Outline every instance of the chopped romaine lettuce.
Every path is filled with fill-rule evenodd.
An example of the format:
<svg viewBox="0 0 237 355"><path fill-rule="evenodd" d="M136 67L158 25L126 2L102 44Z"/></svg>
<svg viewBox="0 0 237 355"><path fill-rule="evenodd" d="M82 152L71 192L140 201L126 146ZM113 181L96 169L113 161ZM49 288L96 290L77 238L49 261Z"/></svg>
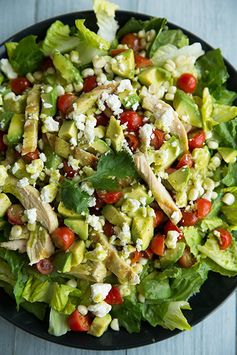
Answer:
<svg viewBox="0 0 237 355"><path fill-rule="evenodd" d="M112 3L106 0L94 0L94 4L93 8L97 19L97 24L99 28L98 33L99 36L111 43L115 38L116 34L117 31L119 27L117 22L115 19L115 12L118 8L118 5Z"/></svg>
<svg viewBox="0 0 237 355"><path fill-rule="evenodd" d="M52 308L50 309L49 322L49 328L48 330L49 334L56 336L61 336L67 333L70 329L68 325L67 320L68 316L64 314L58 312Z"/></svg>
<svg viewBox="0 0 237 355"><path fill-rule="evenodd" d="M153 49L157 50L160 47L167 44L171 44L177 47L177 48L181 48L189 45L189 41L188 37L184 34L182 30L165 30L161 32L154 43L156 48Z"/></svg>
<svg viewBox="0 0 237 355"><path fill-rule="evenodd" d="M237 118L234 119L228 122L222 123L214 127L213 131L215 139L219 142L219 146L232 148L237 149Z"/></svg>
<svg viewBox="0 0 237 355"><path fill-rule="evenodd" d="M82 78L78 69L73 65L71 61L58 51L55 51L52 56L53 62L53 63L55 67L62 77L62 78L66 80L67 83L72 83L77 84L82 83Z"/></svg>
<svg viewBox="0 0 237 355"><path fill-rule="evenodd" d="M185 240L190 249L191 253L197 258L197 257L199 253L198 249L198 245L200 245L202 240L202 237L198 231L198 230L196 227L192 226L188 227L184 227L182 230Z"/></svg>
<svg viewBox="0 0 237 355"><path fill-rule="evenodd" d="M136 33L140 31L141 30L150 31L148 30L154 29L157 33L160 29L163 18L152 18L149 20L144 20L146 21L135 19L133 16L131 19L127 21L127 22L124 26L120 28L117 34L118 39L129 33Z"/></svg>

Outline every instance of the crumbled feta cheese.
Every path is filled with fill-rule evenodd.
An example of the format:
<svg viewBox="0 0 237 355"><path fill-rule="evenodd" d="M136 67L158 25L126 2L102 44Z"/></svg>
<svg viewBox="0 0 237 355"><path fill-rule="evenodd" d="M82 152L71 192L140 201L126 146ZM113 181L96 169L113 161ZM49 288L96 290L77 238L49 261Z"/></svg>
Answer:
<svg viewBox="0 0 237 355"><path fill-rule="evenodd" d="M88 310L86 306L82 305L78 305L77 309L78 311L82 316L86 316L88 314Z"/></svg>
<svg viewBox="0 0 237 355"><path fill-rule="evenodd" d="M44 164L47 160L46 156L43 152L39 154L39 157L40 159Z"/></svg>
<svg viewBox="0 0 237 355"><path fill-rule="evenodd" d="M6 94L4 98L4 99L8 100L9 99L15 101L13 102L17 102L19 99L20 101L21 95L17 95L13 92L10 92Z"/></svg>
<svg viewBox="0 0 237 355"><path fill-rule="evenodd" d="M88 203L88 207L92 207L96 206L96 198L94 197L90 197Z"/></svg>
<svg viewBox="0 0 237 355"><path fill-rule="evenodd" d="M109 304L105 302L101 302L94 305L90 305L88 308L88 310L94 314L96 316L100 318L104 317L104 316L110 312L112 308Z"/></svg>
<svg viewBox="0 0 237 355"><path fill-rule="evenodd" d="M52 183L49 184L44 186L41 191L40 195L42 202L47 203L49 203L53 201L56 197L58 189L56 184Z"/></svg>
<svg viewBox="0 0 237 355"><path fill-rule="evenodd" d="M21 179L17 182L17 187L23 188L29 185L29 179L25 177Z"/></svg>
<svg viewBox="0 0 237 355"><path fill-rule="evenodd" d="M85 78L91 76L93 76L95 74L93 69L91 68L87 68L83 70L82 73L82 77Z"/></svg>
<svg viewBox="0 0 237 355"><path fill-rule="evenodd" d="M130 80L128 79L123 79L125 80L121 80L117 88L117 92L120 93L124 92L125 90L132 91L133 89L133 87Z"/></svg>
<svg viewBox="0 0 237 355"><path fill-rule="evenodd" d="M169 109L166 109L164 113L161 115L160 119L162 126L166 133L169 133L171 128L170 127L172 126L173 118L173 109L171 108L167 108Z"/></svg>
<svg viewBox="0 0 237 355"><path fill-rule="evenodd" d="M64 90L63 86L59 85L56 86L57 95L60 96L64 95L65 94L65 90Z"/></svg>
<svg viewBox="0 0 237 355"><path fill-rule="evenodd" d="M18 171L20 167L18 163L17 162L13 165L12 169L12 173L14 174Z"/></svg>
<svg viewBox="0 0 237 355"><path fill-rule="evenodd" d="M76 145L77 147L77 139L73 137L70 139L70 144L75 147Z"/></svg>
<svg viewBox="0 0 237 355"><path fill-rule="evenodd" d="M82 190L88 193L88 195L92 196L95 190L88 182L82 182L81 187Z"/></svg>
<svg viewBox="0 0 237 355"><path fill-rule="evenodd" d="M36 208L31 208L33 209L28 209L24 211L25 216L26 216L29 223L30 224L34 224L36 222L37 218L37 212Z"/></svg>
<svg viewBox="0 0 237 355"><path fill-rule="evenodd" d="M17 74L12 67L8 59L3 58L3 59L0 60L0 68L2 72L6 75L8 79L13 79L17 78Z"/></svg>
<svg viewBox="0 0 237 355"><path fill-rule="evenodd" d="M86 140L89 144L93 142L95 137L94 129L97 123L97 121L94 116L89 116L86 121L85 123L85 127L84 134Z"/></svg>
<svg viewBox="0 0 237 355"><path fill-rule="evenodd" d="M69 154L68 161L68 166L72 167L73 170L78 170L79 166L79 161L76 159L72 157L74 156L70 155Z"/></svg>
<svg viewBox="0 0 237 355"><path fill-rule="evenodd" d="M120 244L123 246L131 242L131 234L129 225L127 223L123 223L121 230L119 227L114 227L115 232L117 232L117 238L120 239Z"/></svg>
<svg viewBox="0 0 237 355"><path fill-rule="evenodd" d="M219 231L215 230L214 229L213 234L218 238L222 237L221 236L221 233Z"/></svg>
<svg viewBox="0 0 237 355"><path fill-rule="evenodd" d="M110 325L111 329L115 331L119 331L120 330L119 323L117 318L115 318L111 321Z"/></svg>
<svg viewBox="0 0 237 355"><path fill-rule="evenodd" d="M30 174L34 174L39 173L43 170L44 166L44 164L42 160L40 159L36 159L31 162L31 163L26 166L26 171Z"/></svg>
<svg viewBox="0 0 237 355"><path fill-rule="evenodd" d="M19 144L15 146L15 150L19 153L21 153L22 149L22 144L19 143Z"/></svg>
<svg viewBox="0 0 237 355"><path fill-rule="evenodd" d="M174 249L176 248L177 240L178 242L179 232L175 231L168 231L167 236L165 240L165 245L166 243L167 248Z"/></svg>
<svg viewBox="0 0 237 355"><path fill-rule="evenodd" d="M44 108L48 109L53 107L52 104L45 102L44 101L43 106Z"/></svg>
<svg viewBox="0 0 237 355"><path fill-rule="evenodd" d="M78 130L80 130L84 131L85 127L85 123L86 117L84 114L76 114L76 110L75 112L72 116L76 125L76 128L77 126Z"/></svg>
<svg viewBox="0 0 237 355"><path fill-rule="evenodd" d="M121 104L120 100L118 96L114 94L109 94L105 92L103 93L102 93L101 97L98 101L97 103L98 107L101 111L104 111L106 108L105 102L106 103L108 107L112 110L114 115L118 115L124 111L121 108Z"/></svg>
<svg viewBox="0 0 237 355"><path fill-rule="evenodd" d="M112 287L111 284L105 283L96 283L92 285L91 284L91 289L92 299L95 303L99 303L103 301L106 297L110 291Z"/></svg>
<svg viewBox="0 0 237 355"><path fill-rule="evenodd" d="M95 230L97 231L101 231L103 230L103 226L105 222L103 218L95 215L88 215L87 219L87 223Z"/></svg>
<svg viewBox="0 0 237 355"><path fill-rule="evenodd" d="M136 241L136 247L137 251L141 251L142 249L143 242L142 239L138 238Z"/></svg>
<svg viewBox="0 0 237 355"><path fill-rule="evenodd" d="M140 127L139 131L139 135L140 137L142 142L146 148L150 146L151 137L153 133L153 126L150 124L145 124L144 126Z"/></svg>
<svg viewBox="0 0 237 355"><path fill-rule="evenodd" d="M59 122L55 121L51 116L49 116L45 119L44 123L44 127L46 130L46 132L57 132L59 129Z"/></svg>
<svg viewBox="0 0 237 355"><path fill-rule="evenodd" d="M235 196L231 193L226 193L222 198L222 200L225 204L230 205L232 205L235 201Z"/></svg>
<svg viewBox="0 0 237 355"><path fill-rule="evenodd" d="M180 215L178 211L174 211L171 216L171 218L172 218L174 222L178 223Z"/></svg>
<svg viewBox="0 0 237 355"><path fill-rule="evenodd" d="M51 86L47 86L45 91L46 93L50 93L53 89L53 87Z"/></svg>

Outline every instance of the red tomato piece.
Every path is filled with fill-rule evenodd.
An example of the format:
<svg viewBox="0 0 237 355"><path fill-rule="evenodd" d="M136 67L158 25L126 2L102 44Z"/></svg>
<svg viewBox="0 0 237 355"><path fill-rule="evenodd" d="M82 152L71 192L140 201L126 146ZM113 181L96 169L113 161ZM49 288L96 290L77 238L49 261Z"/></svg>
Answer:
<svg viewBox="0 0 237 355"><path fill-rule="evenodd" d="M86 332L89 330L91 323L91 319L89 315L84 316L81 314L80 314L78 310L75 310L68 318L68 323L69 327L72 331L79 332Z"/></svg>
<svg viewBox="0 0 237 355"><path fill-rule="evenodd" d="M49 258L44 258L46 259L43 259L38 262L37 261L36 267L38 271L42 274L46 275L51 273L52 272L54 267L53 266L53 265Z"/></svg>
<svg viewBox="0 0 237 355"><path fill-rule="evenodd" d="M138 262L143 255L144 254L140 251L137 251L137 250L131 254L131 263L134 264Z"/></svg>
<svg viewBox="0 0 237 355"><path fill-rule="evenodd" d="M25 77L19 77L15 79L12 79L11 82L11 88L14 93L18 95L21 95L27 88L31 87L31 84L29 80Z"/></svg>
<svg viewBox="0 0 237 355"><path fill-rule="evenodd" d="M182 168L182 167L186 166L191 168L193 165L192 155L189 153L185 153L180 159L176 167L178 169Z"/></svg>
<svg viewBox="0 0 237 355"><path fill-rule="evenodd" d="M112 57L114 57L119 54L125 51L126 49L121 48L117 48L112 50L111 51L110 53Z"/></svg>
<svg viewBox="0 0 237 355"><path fill-rule="evenodd" d="M157 255L162 256L164 255L165 247L165 236L161 235L162 234L157 234L152 240L150 246L151 249L153 253Z"/></svg>
<svg viewBox="0 0 237 355"><path fill-rule="evenodd" d="M134 152L137 150L137 149L139 145L139 139L133 134L128 133L128 134L125 135L125 139L127 140L129 146L133 153Z"/></svg>
<svg viewBox="0 0 237 355"><path fill-rule="evenodd" d="M66 114L71 107L76 98L76 96L70 93L66 93L66 94L59 96L57 101L57 105L58 109L62 114Z"/></svg>
<svg viewBox="0 0 237 355"><path fill-rule="evenodd" d="M54 68L54 65L52 59L49 57L45 57L42 62L41 65L40 69L43 71L45 71L50 68Z"/></svg>
<svg viewBox="0 0 237 355"><path fill-rule="evenodd" d="M165 138L165 134L162 130L156 129L153 132L153 136L151 140L151 144L154 148L154 149L158 150L162 145L164 142Z"/></svg>
<svg viewBox="0 0 237 355"><path fill-rule="evenodd" d="M18 204L13 204L8 208L7 212L7 216L9 223L10 223L14 225L23 225L24 223L23 219L24 213L24 209L22 205Z"/></svg>
<svg viewBox="0 0 237 355"><path fill-rule="evenodd" d="M103 126L107 126L109 121L109 117L107 117L102 111L102 113L97 115L96 118L97 122L96 126L102 125Z"/></svg>
<svg viewBox="0 0 237 355"><path fill-rule="evenodd" d="M166 172L166 173L170 174L176 171L178 169L171 167L170 167L165 170Z"/></svg>
<svg viewBox="0 0 237 355"><path fill-rule="evenodd" d="M97 194L98 196L104 203L109 204L113 204L119 201L119 200L122 196L123 195L122 192L118 191L119 192L111 192L101 191L97 191Z"/></svg>
<svg viewBox="0 0 237 355"><path fill-rule="evenodd" d="M180 222L181 225L184 226L192 226L196 224L198 220L198 217L196 212L183 211L182 214L182 218Z"/></svg>
<svg viewBox="0 0 237 355"><path fill-rule="evenodd" d="M200 130L191 137L190 137L188 141L189 147L189 148L191 151L196 148L202 148L204 144L206 137L205 132L202 130Z"/></svg>
<svg viewBox="0 0 237 355"><path fill-rule="evenodd" d="M143 257L148 259L152 259L152 258L154 254L151 248L150 247L148 248L144 251L143 252Z"/></svg>
<svg viewBox="0 0 237 355"><path fill-rule="evenodd" d="M78 170L77 171L75 170L70 166L68 164L65 160L63 163L63 166L64 164L63 169L64 173L66 177L70 179L74 177L77 174Z"/></svg>
<svg viewBox="0 0 237 355"><path fill-rule="evenodd" d="M140 40L137 35L135 35L132 33L128 33L122 38L121 43L125 45L125 44L130 48L134 50L135 53L141 49Z"/></svg>
<svg viewBox="0 0 237 355"><path fill-rule="evenodd" d="M23 156L23 160L27 163L29 164L34 160L39 159L39 152L37 148L34 152L30 152Z"/></svg>
<svg viewBox="0 0 237 355"><path fill-rule="evenodd" d="M183 238L183 234L179 228L169 220L164 226L164 233L167 235L168 232L171 231L177 231L179 234L178 240L181 240Z"/></svg>
<svg viewBox="0 0 237 355"><path fill-rule="evenodd" d="M197 216L200 220L201 219L205 217L210 213L212 206L212 202L204 198L198 198L196 202L197 212Z"/></svg>
<svg viewBox="0 0 237 355"><path fill-rule="evenodd" d="M189 268L193 266L195 264L196 260L192 254L191 253L189 249L190 248L186 248L184 251L183 255L182 256L178 261L178 264L183 268Z"/></svg>
<svg viewBox="0 0 237 355"><path fill-rule="evenodd" d="M7 148L7 146L4 142L4 138L3 138L5 133L1 131L0 132L0 152L5 152L5 151Z"/></svg>
<svg viewBox="0 0 237 355"><path fill-rule="evenodd" d="M84 79L83 90L85 92L89 92L95 88L97 87L97 83L96 76L89 76Z"/></svg>
<svg viewBox="0 0 237 355"><path fill-rule="evenodd" d="M114 233L114 226L110 223L107 221L105 221L105 223L103 227L104 234L108 237L111 237Z"/></svg>
<svg viewBox="0 0 237 355"><path fill-rule="evenodd" d="M142 68L152 65L152 61L150 59L137 54L135 56L135 60L136 68Z"/></svg>
<svg viewBox="0 0 237 355"><path fill-rule="evenodd" d="M196 89L197 81L196 77L193 74L189 73L184 73L178 78L177 83L177 87L187 93L194 93L195 89Z"/></svg>
<svg viewBox="0 0 237 355"><path fill-rule="evenodd" d="M51 237L56 247L65 251L72 245L75 240L75 235L73 231L69 228L64 226L65 227L59 227L56 229L54 231L51 235Z"/></svg>
<svg viewBox="0 0 237 355"><path fill-rule="evenodd" d="M106 302L111 305L116 305L121 304L123 303L123 299L121 294L119 288L115 286L112 287L112 288L105 299L105 303Z"/></svg>
<svg viewBox="0 0 237 355"><path fill-rule="evenodd" d="M141 117L137 112L133 111L124 111L120 116L120 120L123 124L127 124L127 130L130 131L137 131L143 123L142 115Z"/></svg>
<svg viewBox="0 0 237 355"><path fill-rule="evenodd" d="M163 223L165 219L165 215L163 211L159 210L155 210L154 224L154 228L158 227L160 225Z"/></svg>
<svg viewBox="0 0 237 355"><path fill-rule="evenodd" d="M232 236L229 231L228 231L225 229L221 228L217 228L217 230L220 234L219 242L220 248L221 250L225 250L226 249L231 245L232 241Z"/></svg>

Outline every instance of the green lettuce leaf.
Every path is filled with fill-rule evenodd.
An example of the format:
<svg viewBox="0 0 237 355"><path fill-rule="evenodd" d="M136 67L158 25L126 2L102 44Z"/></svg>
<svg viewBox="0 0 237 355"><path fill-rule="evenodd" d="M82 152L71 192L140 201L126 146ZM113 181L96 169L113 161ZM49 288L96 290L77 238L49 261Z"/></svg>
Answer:
<svg viewBox="0 0 237 355"><path fill-rule="evenodd" d="M140 326L142 318L142 305L138 303L134 303L130 300L125 298L123 304L113 306L111 313L114 318L118 318L119 324L125 328L129 333L139 333L140 331Z"/></svg>
<svg viewBox="0 0 237 355"><path fill-rule="evenodd" d="M11 269L9 265L1 258L0 259L0 280L5 282L13 286L14 286L15 282L15 279L11 271Z"/></svg>
<svg viewBox="0 0 237 355"><path fill-rule="evenodd" d="M217 126L217 122L215 122L212 116L213 110L213 100L212 96L211 96L208 88L207 87L203 89L202 98L201 113L202 115L203 127L205 131L211 130L216 124Z"/></svg>
<svg viewBox="0 0 237 355"><path fill-rule="evenodd" d="M81 67L91 62L93 58L97 55L101 55L106 54L110 47L110 43L106 40L87 28L84 24L85 20L76 20L75 23L77 30L76 34L79 39L79 44L78 48L80 63Z"/></svg>
<svg viewBox="0 0 237 355"><path fill-rule="evenodd" d="M30 35L25 37L20 41L19 42L14 51L10 60L11 64L18 74L22 75L26 75L27 73L31 73L37 70L44 57L42 52L37 43L36 42L36 36L32 35Z"/></svg>
<svg viewBox="0 0 237 355"><path fill-rule="evenodd" d="M9 60L11 60L13 56L15 50L18 44L17 42L8 42L6 43L5 44L5 48L6 46L7 53Z"/></svg>
<svg viewBox="0 0 237 355"><path fill-rule="evenodd" d="M57 71L59 72L63 79L65 79L67 83L72 83L77 84L82 83L82 78L78 69L73 65L71 61L58 51L55 51L52 56L53 63Z"/></svg>
<svg viewBox="0 0 237 355"><path fill-rule="evenodd" d="M153 300L153 301L165 299L171 297L172 292L169 284L169 280L166 276L164 279L162 273L161 273L154 271L144 278L141 282L138 287L138 291L147 299L145 300Z"/></svg>
<svg viewBox="0 0 237 355"><path fill-rule="evenodd" d="M178 29L178 30L165 30L160 33L159 36L156 41L156 49L164 45L169 44L175 45L177 48L181 48L185 46L189 45L189 38L184 34L182 30Z"/></svg>
<svg viewBox="0 0 237 355"><path fill-rule="evenodd" d="M93 8L97 19L97 24L99 28L98 33L99 36L106 40L110 43L115 39L116 33L119 27L117 22L115 19L115 12L119 7L119 6L110 2L106 0L94 0L94 4Z"/></svg>
<svg viewBox="0 0 237 355"><path fill-rule="evenodd" d="M222 212L224 216L226 221L231 225L237 225L237 212L236 214L237 208L237 187L230 187L224 189L224 192L229 192L233 194L235 198L235 200L233 204L228 206L223 204L221 211Z"/></svg>
<svg viewBox="0 0 237 355"><path fill-rule="evenodd" d="M78 38L74 36L70 36L70 28L68 25L64 25L61 21L57 20L51 25L47 31L46 36L42 44L42 50L45 56L49 56L49 55L53 54L54 51L57 50L62 53L65 53L70 51L77 47L79 44L79 40Z"/></svg>
<svg viewBox="0 0 237 355"><path fill-rule="evenodd" d="M230 121L231 120L237 116L237 107L235 106L223 105L215 103L213 109L213 111L212 115L213 119L219 123L226 122Z"/></svg>
<svg viewBox="0 0 237 355"><path fill-rule="evenodd" d="M222 123L213 128L214 138L218 141L219 145L219 146L232 148L237 149L237 118L234 119L228 122Z"/></svg>
<svg viewBox="0 0 237 355"><path fill-rule="evenodd" d="M90 196L85 191L81 190L77 183L68 179L64 179L64 180L61 185L61 190L60 197L61 195L61 200L66 208L70 209L78 213L85 211L85 213L88 209L89 202Z"/></svg>
<svg viewBox="0 0 237 355"><path fill-rule="evenodd" d="M203 219L202 219L200 223L200 227L203 232L211 231L223 225L223 220L221 218L217 217L207 217Z"/></svg>
<svg viewBox="0 0 237 355"><path fill-rule="evenodd" d="M21 307L26 310L26 311L31 313L36 316L36 317L42 321L44 320L46 314L47 306L48 308L47 304L36 302L32 303L25 301L24 300L21 304Z"/></svg>
<svg viewBox="0 0 237 355"><path fill-rule="evenodd" d="M223 184L229 187L232 186L236 186L237 184L237 163L230 163L231 164L228 164L226 172L225 170L225 175L223 179L221 180Z"/></svg>
<svg viewBox="0 0 237 355"><path fill-rule="evenodd" d="M50 309L49 322L49 328L48 330L49 334L56 336L61 336L67 333L70 329L68 325L67 320L68 316L64 314L58 312L52 308Z"/></svg>
<svg viewBox="0 0 237 355"><path fill-rule="evenodd" d="M227 270L216 263L211 259L207 257L206 259L205 257L205 263L207 264L211 271L218 273L224 276L231 277L235 276L237 275L237 271L233 271Z"/></svg>
<svg viewBox="0 0 237 355"><path fill-rule="evenodd" d="M212 89L212 94L215 99L218 103L228 105L232 105L234 101L235 101L237 97L237 93L226 89L223 85L222 87L217 87L216 89Z"/></svg>
<svg viewBox="0 0 237 355"><path fill-rule="evenodd" d="M199 233L197 228L193 226L189 226L191 227L184 227L182 230L185 240L190 249L191 253L197 258L199 253L198 246L199 245L200 245L202 241L202 237Z"/></svg>
<svg viewBox="0 0 237 355"><path fill-rule="evenodd" d="M159 47L159 38L161 33L165 26L167 22L168 21L164 18L160 18L159 21L159 25L156 29L156 36L151 44L148 49L148 54L150 58L153 57L154 53L156 52ZM157 25L158 25L158 18L157 20Z"/></svg>
<svg viewBox="0 0 237 355"><path fill-rule="evenodd" d="M34 276L30 276L27 282L22 295L25 300L32 303L36 302L40 302L49 303L51 298L51 289L52 287L49 281L45 280L46 281L42 281L33 277Z"/></svg>
<svg viewBox="0 0 237 355"><path fill-rule="evenodd" d="M61 312L65 314L70 314L74 311L76 306L72 303L72 301L71 297L75 297L77 298L81 296L81 292L79 289L66 285L63 284L59 285L58 283L54 283L50 302L50 306L55 310L58 312Z"/></svg>
<svg viewBox="0 0 237 355"><path fill-rule="evenodd" d="M153 29L157 32L161 29L160 28L162 20L166 20L162 18L158 18L154 17L149 20L142 21L144 20L139 20L133 17L132 16L124 26L120 28L117 34L117 38L119 39L125 35L129 33L136 33L143 29L146 31Z"/></svg>

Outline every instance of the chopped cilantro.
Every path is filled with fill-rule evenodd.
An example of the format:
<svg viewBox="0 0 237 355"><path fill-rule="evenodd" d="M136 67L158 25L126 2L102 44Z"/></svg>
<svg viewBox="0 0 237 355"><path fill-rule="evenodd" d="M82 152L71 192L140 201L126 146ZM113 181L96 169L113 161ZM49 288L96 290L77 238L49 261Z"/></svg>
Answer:
<svg viewBox="0 0 237 355"><path fill-rule="evenodd" d="M86 192L81 190L81 189L76 182L66 179L65 179L62 184L61 189L61 200L66 208L67 208L76 212L76 213L80 213L84 211L86 212L88 209L88 205L90 197Z"/></svg>

